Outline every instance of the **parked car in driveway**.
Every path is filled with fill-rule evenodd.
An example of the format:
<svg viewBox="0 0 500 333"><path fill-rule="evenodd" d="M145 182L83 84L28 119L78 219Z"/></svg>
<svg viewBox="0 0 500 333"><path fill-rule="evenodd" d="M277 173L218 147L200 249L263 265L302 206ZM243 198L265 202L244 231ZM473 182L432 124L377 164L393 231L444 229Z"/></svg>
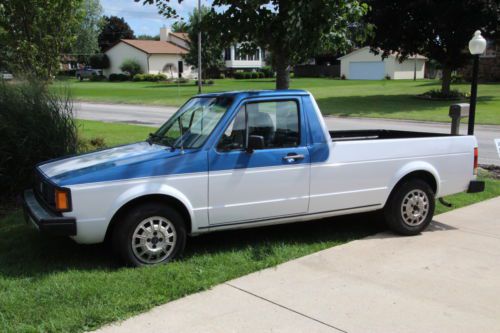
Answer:
<svg viewBox="0 0 500 333"><path fill-rule="evenodd" d="M90 67L86 67L76 70L76 78L81 81L82 81L85 79L89 79L93 76L101 76L102 74L102 70L96 69L94 69Z"/></svg>
<svg viewBox="0 0 500 333"><path fill-rule="evenodd" d="M26 218L41 231L69 236L79 243L90 244L111 241L115 250L127 264L139 266L167 262L179 256L183 251L187 237L214 231L310 220L339 215L381 210L390 228L400 235L415 235L425 229L432 220L436 198L464 191L477 192L484 190L484 183L476 180L478 152L476 137L419 132L383 130L328 131L317 104L310 93L300 90L232 92L198 95L186 102L170 119L145 141L90 153L46 162L35 167L37 180L34 188L24 192Z"/></svg>

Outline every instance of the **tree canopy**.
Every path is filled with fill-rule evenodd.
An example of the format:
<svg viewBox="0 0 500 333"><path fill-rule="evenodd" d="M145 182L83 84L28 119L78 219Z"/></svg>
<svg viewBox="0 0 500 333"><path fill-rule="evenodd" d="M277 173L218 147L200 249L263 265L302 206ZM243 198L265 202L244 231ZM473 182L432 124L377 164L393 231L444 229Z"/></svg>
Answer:
<svg viewBox="0 0 500 333"><path fill-rule="evenodd" d="M201 29L201 34L203 43L202 50L202 59L203 77L208 78L213 73L217 72L224 65L222 54L224 48L220 41L211 34L205 29ZM184 56L184 60L189 64L196 67L198 66L198 34L201 26L198 17L198 9L194 9L192 13L189 16L189 22L185 27L189 37L190 43L189 52ZM201 21L206 20L210 12L210 7L201 6Z"/></svg>
<svg viewBox="0 0 500 333"><path fill-rule="evenodd" d="M59 69L60 56L65 51L71 48L77 37L76 32L82 21L83 17L81 9L82 0L2 0L0 7L0 31L3 31L1 38L2 48L2 57L6 57L3 61L9 64L10 70L26 76L39 78L43 80L50 79Z"/></svg>
<svg viewBox="0 0 500 333"><path fill-rule="evenodd" d="M101 31L102 15L102 8L99 0L83 0L82 4L79 10L81 11L82 20L76 31L77 36L74 44L71 53L81 56L87 61L91 58L89 57L99 51L98 37Z"/></svg>
<svg viewBox="0 0 500 333"><path fill-rule="evenodd" d="M492 38L498 31L500 16L500 0L418 0L406 1L384 0L368 0L371 10L366 19L375 26L375 32L370 42L372 49L376 52L382 52L382 56L386 57L392 52L400 53L400 61L411 55L421 54L438 61L443 67L442 93L449 93L452 70L459 68L472 59L466 47L475 30L481 30L486 37Z"/></svg>
<svg viewBox="0 0 500 333"><path fill-rule="evenodd" d="M355 0L254 0L250 1L232 0L214 0L212 6L209 18L203 24L203 30L208 32L213 38L220 39L223 44L227 44L237 42L241 43L245 51L252 52L258 46L271 52L273 64L277 71L276 89L287 89L289 85L289 70L292 65L302 62L315 55L317 50L323 48L346 50L349 45L348 33L350 25L366 13L368 6ZM167 17L173 17L177 15L169 0L134 0L146 4L156 5L160 13ZM180 4L183 0L177 0Z"/></svg>
<svg viewBox="0 0 500 333"><path fill-rule="evenodd" d="M175 22L174 22L171 27L172 31L175 32L186 32L188 28L188 23L182 20L180 20Z"/></svg>
<svg viewBox="0 0 500 333"><path fill-rule="evenodd" d="M98 41L101 51L105 51L112 46L121 39L135 39L134 33L133 31L125 20L116 16L103 16L103 27L101 32L98 37Z"/></svg>

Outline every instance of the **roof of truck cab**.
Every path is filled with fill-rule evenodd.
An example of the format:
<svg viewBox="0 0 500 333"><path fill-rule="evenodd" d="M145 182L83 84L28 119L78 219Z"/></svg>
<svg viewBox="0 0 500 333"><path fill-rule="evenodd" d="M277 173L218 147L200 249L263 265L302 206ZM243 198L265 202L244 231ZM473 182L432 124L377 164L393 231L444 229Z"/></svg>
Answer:
<svg viewBox="0 0 500 333"><path fill-rule="evenodd" d="M292 89L290 90L259 90L237 91L232 91L212 93L202 94L197 95L196 97L225 97L223 96L232 97L240 97L244 98L249 97L267 97L290 96L294 96L301 95L299 96L309 95L309 92L302 90L296 90Z"/></svg>

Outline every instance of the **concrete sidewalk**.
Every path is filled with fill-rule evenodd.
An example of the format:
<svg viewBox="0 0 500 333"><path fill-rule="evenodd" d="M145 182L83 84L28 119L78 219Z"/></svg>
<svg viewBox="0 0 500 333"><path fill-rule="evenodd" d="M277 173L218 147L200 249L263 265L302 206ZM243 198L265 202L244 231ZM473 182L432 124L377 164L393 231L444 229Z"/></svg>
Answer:
<svg viewBox="0 0 500 333"><path fill-rule="evenodd" d="M102 328L98 332L345 332L500 332L500 197L437 216L428 231L416 237L397 237L389 233L383 233L335 247L230 281L205 292L196 294L174 301L122 322Z"/></svg>

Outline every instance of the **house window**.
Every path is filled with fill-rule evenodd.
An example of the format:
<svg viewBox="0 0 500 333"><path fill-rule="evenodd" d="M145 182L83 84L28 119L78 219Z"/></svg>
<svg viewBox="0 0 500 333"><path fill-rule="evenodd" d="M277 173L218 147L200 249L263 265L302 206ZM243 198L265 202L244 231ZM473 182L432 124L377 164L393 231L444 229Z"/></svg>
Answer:
<svg viewBox="0 0 500 333"><path fill-rule="evenodd" d="M256 61L260 60L260 49L257 49L255 53L255 57L254 57Z"/></svg>
<svg viewBox="0 0 500 333"><path fill-rule="evenodd" d="M247 60L247 55L242 53L241 49L239 47L235 46L235 60Z"/></svg>
<svg viewBox="0 0 500 333"><path fill-rule="evenodd" d="M263 48L261 51L261 59L264 60L265 60L265 55L266 57L265 51Z"/></svg>
<svg viewBox="0 0 500 333"><path fill-rule="evenodd" d="M227 48L225 50L224 56L224 60L228 61L231 60L231 47Z"/></svg>

